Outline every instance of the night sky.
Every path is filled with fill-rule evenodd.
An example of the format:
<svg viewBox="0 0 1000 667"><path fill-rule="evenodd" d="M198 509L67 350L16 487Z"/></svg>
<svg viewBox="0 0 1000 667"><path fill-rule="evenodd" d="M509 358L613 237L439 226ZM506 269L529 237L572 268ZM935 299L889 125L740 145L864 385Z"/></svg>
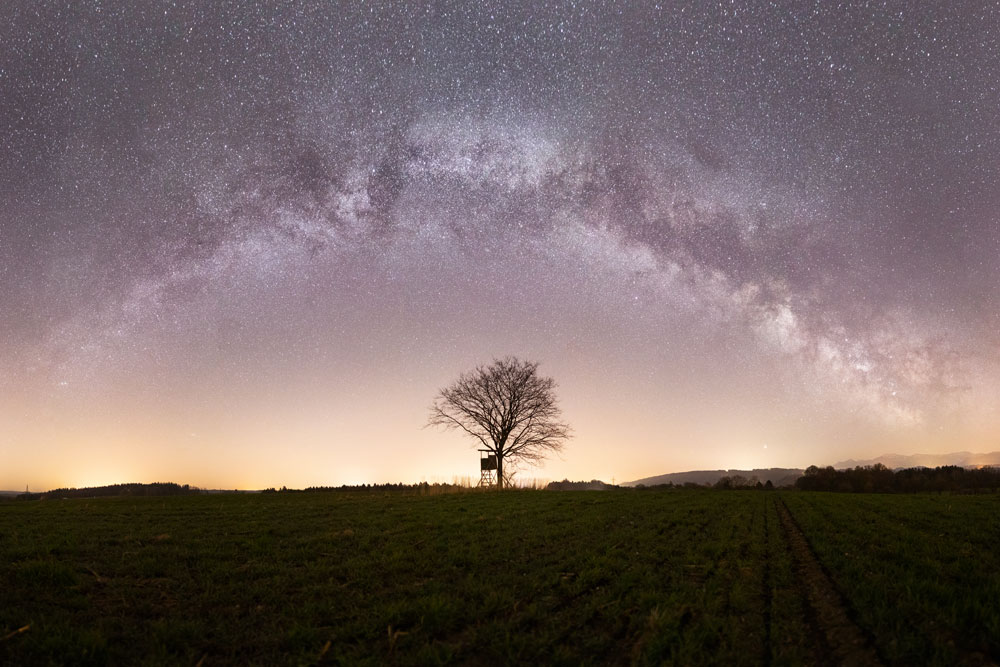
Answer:
<svg viewBox="0 0 1000 667"><path fill-rule="evenodd" d="M433 395L467 369L509 353L540 361L575 432L564 453L522 477L627 480L676 470L823 464L880 454L1000 450L1000 4L995 2L399 3L7 0L0 24L0 488L43 488L154 480L232 488L428 480L478 475L476 449L457 434L424 429Z"/></svg>

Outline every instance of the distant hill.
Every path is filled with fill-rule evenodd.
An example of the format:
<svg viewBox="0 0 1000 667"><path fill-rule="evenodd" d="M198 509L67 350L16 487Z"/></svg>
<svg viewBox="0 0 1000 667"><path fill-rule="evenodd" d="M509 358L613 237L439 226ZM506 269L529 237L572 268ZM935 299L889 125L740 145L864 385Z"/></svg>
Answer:
<svg viewBox="0 0 1000 667"><path fill-rule="evenodd" d="M964 451L945 454L884 454L876 458L860 460L850 459L838 462L832 466L836 469L848 469L873 465L879 462L892 470L919 467L933 468L951 465L965 467L1000 466L1000 452L978 453ZM623 483L622 486L634 486L641 485L650 486L666 484L682 485L686 483L705 485L715 484L722 477L739 475L747 478L756 477L763 483L770 479L774 486L787 486L794 485L795 481L804 474L804 469L769 468L769 469L737 470L701 470L663 474Z"/></svg>
<svg viewBox="0 0 1000 667"><path fill-rule="evenodd" d="M910 455L892 454L884 454L873 459L859 460L851 459L838 462L832 466L837 469L854 468L858 466L869 466L880 463L891 469L922 467L932 468L951 465L965 467L978 467L986 465L1000 466L1000 452L980 453L973 453L965 451L946 454L914 454Z"/></svg>
<svg viewBox="0 0 1000 667"><path fill-rule="evenodd" d="M769 469L737 470L707 470L670 473L641 479L624 483L623 486L650 486L666 484L682 485L686 483L691 483L703 485L713 485L720 479L727 476L732 477L737 475L747 478L756 477L760 482L766 483L769 479L774 486L792 486L796 480L804 474L804 470L799 469L771 468Z"/></svg>

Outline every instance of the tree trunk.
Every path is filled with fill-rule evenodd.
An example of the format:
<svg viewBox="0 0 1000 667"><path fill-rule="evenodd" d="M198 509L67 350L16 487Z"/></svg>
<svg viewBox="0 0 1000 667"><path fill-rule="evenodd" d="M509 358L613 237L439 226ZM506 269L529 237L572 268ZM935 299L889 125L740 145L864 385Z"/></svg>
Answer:
<svg viewBox="0 0 1000 667"><path fill-rule="evenodd" d="M504 488L503 465L503 459L498 453L497 458L497 468L496 472L497 478L497 486L498 490L502 490Z"/></svg>

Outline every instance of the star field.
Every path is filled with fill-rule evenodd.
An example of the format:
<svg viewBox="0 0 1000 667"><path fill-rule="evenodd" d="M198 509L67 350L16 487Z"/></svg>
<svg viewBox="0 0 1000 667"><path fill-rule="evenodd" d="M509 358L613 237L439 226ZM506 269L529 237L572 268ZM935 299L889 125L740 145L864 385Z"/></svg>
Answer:
<svg viewBox="0 0 1000 667"><path fill-rule="evenodd" d="M880 454L998 449L1000 407L1000 7L997 3L819 2L586 3L28 2L16 1L0 24L0 435L0 488L172 479L205 486L298 486L366 481L444 480L474 473L474 458L461 439L420 429L435 391L474 364L510 353L536 359L557 380L565 417L577 435L563 456L528 476L631 479L679 469L806 465Z"/></svg>

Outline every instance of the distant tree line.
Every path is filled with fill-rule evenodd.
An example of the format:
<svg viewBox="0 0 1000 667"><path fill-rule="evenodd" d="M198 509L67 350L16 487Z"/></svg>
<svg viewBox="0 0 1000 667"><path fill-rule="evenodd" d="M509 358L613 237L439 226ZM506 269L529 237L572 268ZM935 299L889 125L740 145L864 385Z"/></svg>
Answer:
<svg viewBox="0 0 1000 667"><path fill-rule="evenodd" d="M691 481L680 483L669 482L654 484L638 484L631 488L643 491L651 491L676 489L705 490L713 488L705 484L701 484Z"/></svg>
<svg viewBox="0 0 1000 667"><path fill-rule="evenodd" d="M615 485L606 483L600 480L582 481L571 481L565 479L562 481L554 481L549 483L545 488L548 490L556 490L560 491L571 490L607 490L621 488Z"/></svg>
<svg viewBox="0 0 1000 667"><path fill-rule="evenodd" d="M633 487L640 490L694 489L709 490L707 489L728 490L771 490L775 488L771 480L762 483L757 476L727 475L721 477L713 483L699 483L691 481L680 483L667 482L660 484L648 485L640 484Z"/></svg>
<svg viewBox="0 0 1000 667"><path fill-rule="evenodd" d="M734 489L745 489L770 490L774 488L771 480L767 480L766 483L762 483L756 476L747 477L740 475L734 475L730 476L723 476L714 484L714 488L727 490Z"/></svg>
<svg viewBox="0 0 1000 667"><path fill-rule="evenodd" d="M430 484L426 482L412 484L396 483L384 483L332 486L313 486L302 489L289 489L285 487L278 489L272 487L263 490L262 493L299 493L322 492L396 492L429 493L467 490L471 487L459 484L437 483Z"/></svg>
<svg viewBox="0 0 1000 667"><path fill-rule="evenodd" d="M199 489L186 484L182 486L175 483L158 483L130 483L110 485L97 487L75 488L62 488L36 493L28 492L15 496L20 500L109 497L150 497L186 495L200 493Z"/></svg>
<svg viewBox="0 0 1000 667"><path fill-rule="evenodd" d="M832 467L811 466L804 471L804 475L796 481L796 488L807 491L823 491L865 493L961 492L969 493L1000 490L1000 467L966 468L958 466L946 466L934 468L911 468L894 471L881 464L870 466L859 466L852 469L837 470Z"/></svg>

